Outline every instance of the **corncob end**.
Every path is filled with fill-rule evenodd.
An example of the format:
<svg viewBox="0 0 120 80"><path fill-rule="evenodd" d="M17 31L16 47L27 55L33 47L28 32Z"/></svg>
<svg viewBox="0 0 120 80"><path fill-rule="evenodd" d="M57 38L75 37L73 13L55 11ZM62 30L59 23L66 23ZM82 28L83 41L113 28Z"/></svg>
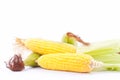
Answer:
<svg viewBox="0 0 120 80"><path fill-rule="evenodd" d="M15 42L24 46L24 39L23 39L16 37L15 41L17 41Z"/></svg>
<svg viewBox="0 0 120 80"><path fill-rule="evenodd" d="M93 59L92 61L91 59L91 62L90 67L91 67L93 71L98 71L102 70L102 68L104 64L103 62L99 61L97 61Z"/></svg>
<svg viewBox="0 0 120 80"><path fill-rule="evenodd" d="M24 43L25 41L25 39L22 39L17 37L16 36L15 41L13 45L13 49L15 53L25 53L22 51L31 51L27 48L26 48Z"/></svg>

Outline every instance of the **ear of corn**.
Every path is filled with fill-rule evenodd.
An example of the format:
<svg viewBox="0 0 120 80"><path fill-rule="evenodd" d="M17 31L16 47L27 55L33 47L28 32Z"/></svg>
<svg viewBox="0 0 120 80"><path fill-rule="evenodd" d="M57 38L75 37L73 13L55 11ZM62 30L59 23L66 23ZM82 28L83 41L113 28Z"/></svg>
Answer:
<svg viewBox="0 0 120 80"><path fill-rule="evenodd" d="M44 55L39 58L38 59L37 61L38 65L42 67L42 68L54 70L62 70L66 71L81 72L89 72L93 69L91 65L93 58L91 56L84 54L72 54L68 53L64 54L59 53L57 54L50 54Z"/></svg>
<svg viewBox="0 0 120 80"><path fill-rule="evenodd" d="M39 39L28 39L24 41L24 43L26 47L34 52L36 52L42 54L56 53L67 53L65 52L75 53L76 51L76 47L72 45L66 43L58 42L50 41Z"/></svg>

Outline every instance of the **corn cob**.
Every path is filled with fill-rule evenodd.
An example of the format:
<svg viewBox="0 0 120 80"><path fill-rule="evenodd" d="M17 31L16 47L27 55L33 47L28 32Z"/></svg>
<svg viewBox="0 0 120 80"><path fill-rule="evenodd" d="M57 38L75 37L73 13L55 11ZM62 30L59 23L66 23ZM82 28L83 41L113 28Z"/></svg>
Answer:
<svg viewBox="0 0 120 80"><path fill-rule="evenodd" d="M40 39L25 39L27 40L22 40L20 41L22 45L23 45L34 52L42 54L57 53L67 53L65 52L75 53L76 51L76 47L72 45L65 43L52 41Z"/></svg>
<svg viewBox="0 0 120 80"><path fill-rule="evenodd" d="M44 55L38 58L37 62L39 66L46 69L57 70L69 71L78 72L91 72L94 67L93 66L93 62L94 62L92 57L88 55L84 54L72 54L68 53L64 54L59 53L57 54L50 54Z"/></svg>

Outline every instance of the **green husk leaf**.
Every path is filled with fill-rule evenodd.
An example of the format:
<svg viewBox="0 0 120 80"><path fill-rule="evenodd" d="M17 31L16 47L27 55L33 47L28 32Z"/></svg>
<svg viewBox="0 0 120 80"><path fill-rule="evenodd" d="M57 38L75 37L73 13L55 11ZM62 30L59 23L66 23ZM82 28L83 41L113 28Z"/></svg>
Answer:
<svg viewBox="0 0 120 80"><path fill-rule="evenodd" d="M114 64L120 64L120 53L119 55L120 49L120 40L109 40L111 41L107 41L96 43L94 43L88 46L83 46L78 48L78 52L81 53L89 54L90 55L96 60L101 61L105 63Z"/></svg>
<svg viewBox="0 0 120 80"><path fill-rule="evenodd" d="M105 63L100 67L94 68L93 71L120 71L120 64L111 64Z"/></svg>
<svg viewBox="0 0 120 80"><path fill-rule="evenodd" d="M75 38L73 37L71 37L65 34L64 36L63 34L62 42L63 42L74 45L76 46L77 44L77 42Z"/></svg>
<svg viewBox="0 0 120 80"><path fill-rule="evenodd" d="M120 40L109 40L105 41L97 42L92 43L88 46L83 45L79 47L78 45L78 52L84 52L82 53L87 52L88 52L101 49L105 49L110 48L108 49L112 48L111 49L119 50L120 52Z"/></svg>
<svg viewBox="0 0 120 80"><path fill-rule="evenodd" d="M35 62L41 55L37 53L34 52L29 55L27 57L24 61L25 66L36 67L39 65Z"/></svg>

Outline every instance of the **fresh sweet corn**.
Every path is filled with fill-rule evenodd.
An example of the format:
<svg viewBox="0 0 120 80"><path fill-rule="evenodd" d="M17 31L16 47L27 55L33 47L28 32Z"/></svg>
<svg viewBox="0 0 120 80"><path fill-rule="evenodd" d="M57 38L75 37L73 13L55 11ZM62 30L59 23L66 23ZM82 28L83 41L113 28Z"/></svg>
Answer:
<svg viewBox="0 0 120 80"><path fill-rule="evenodd" d="M46 69L55 70L72 71L75 72L91 72L93 68L92 65L93 58L90 56L86 54L73 54L69 53L63 54L59 53L57 54L50 54L44 55L39 58L38 58L37 62L39 66Z"/></svg>
<svg viewBox="0 0 120 80"><path fill-rule="evenodd" d="M66 43L58 42L51 41L40 39L26 39L28 40L24 40L24 43L25 47L26 47L34 52L36 52L42 54L56 53L67 53L65 52L75 53L76 51L76 47L72 45Z"/></svg>

